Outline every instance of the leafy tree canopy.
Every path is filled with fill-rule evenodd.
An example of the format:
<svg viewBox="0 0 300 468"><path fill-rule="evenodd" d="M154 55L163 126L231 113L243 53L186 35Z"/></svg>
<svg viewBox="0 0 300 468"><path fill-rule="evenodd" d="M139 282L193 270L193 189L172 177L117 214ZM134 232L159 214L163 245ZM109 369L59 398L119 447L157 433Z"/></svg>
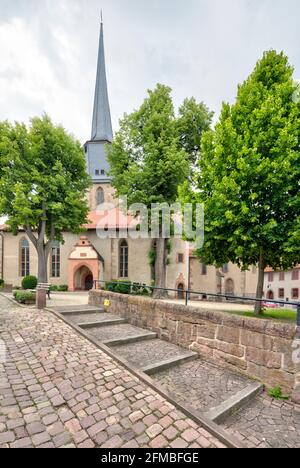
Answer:
<svg viewBox="0 0 300 468"><path fill-rule="evenodd" d="M198 254L203 260L210 264L220 265L231 261L247 269L250 265L260 263L260 272L268 265L276 269L290 267L299 260L299 238L300 216L300 154L299 147L300 125L300 107L293 97L295 89L293 78L293 70L284 54L272 50L265 53L247 80L239 87L236 101L233 105L223 104L221 115L214 131L207 132L203 138L196 184L199 192L193 195L194 200L205 203L205 246ZM261 286L257 293L263 292Z"/></svg>
<svg viewBox="0 0 300 468"><path fill-rule="evenodd" d="M86 198L86 191L90 185L90 179L86 172L84 155L80 144L61 127L54 125L46 114L43 118L33 118L29 129L23 124L10 125L8 122L0 123L0 214L8 217L7 224L16 235L20 227L24 228L36 248L47 257L53 240L63 241L63 232L80 232L82 225L87 222L88 208Z"/></svg>

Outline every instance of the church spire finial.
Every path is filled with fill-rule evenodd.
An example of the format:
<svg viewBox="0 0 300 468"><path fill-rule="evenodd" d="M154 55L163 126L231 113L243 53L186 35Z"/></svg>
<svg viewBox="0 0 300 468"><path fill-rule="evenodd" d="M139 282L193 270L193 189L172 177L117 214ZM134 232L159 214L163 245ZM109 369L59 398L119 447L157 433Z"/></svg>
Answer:
<svg viewBox="0 0 300 468"><path fill-rule="evenodd" d="M98 57L97 73L94 104L92 131L92 141L106 141L111 142L113 137L112 128L110 109L108 96L106 72L104 48L103 16L101 11L101 22Z"/></svg>
<svg viewBox="0 0 300 468"><path fill-rule="evenodd" d="M101 8L101 23L103 26L103 11Z"/></svg>

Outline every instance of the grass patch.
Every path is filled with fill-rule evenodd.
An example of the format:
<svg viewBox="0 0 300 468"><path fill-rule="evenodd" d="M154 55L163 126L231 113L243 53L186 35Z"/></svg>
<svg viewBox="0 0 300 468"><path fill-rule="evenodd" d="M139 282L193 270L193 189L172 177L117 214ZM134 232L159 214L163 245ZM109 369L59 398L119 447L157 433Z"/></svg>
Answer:
<svg viewBox="0 0 300 468"><path fill-rule="evenodd" d="M230 311L230 313L242 316L263 319L267 319L283 321L288 322L296 322L297 314L296 310L288 309L268 309L264 311L263 315L259 316L255 315L253 311Z"/></svg>

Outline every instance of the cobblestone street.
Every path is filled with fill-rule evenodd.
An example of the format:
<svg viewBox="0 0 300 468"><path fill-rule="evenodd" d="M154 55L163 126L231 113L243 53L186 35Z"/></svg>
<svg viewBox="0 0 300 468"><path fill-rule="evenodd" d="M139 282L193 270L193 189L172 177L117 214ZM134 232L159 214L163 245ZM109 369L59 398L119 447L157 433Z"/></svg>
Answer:
<svg viewBox="0 0 300 468"><path fill-rule="evenodd" d="M0 295L0 333L7 349L6 362L0 364L0 448L42 447L106 447L149 447L154 448L169 447L173 448L196 447L224 447L217 439L177 410L168 402L145 384L140 381L112 359L49 312L38 312L31 309L17 308Z"/></svg>

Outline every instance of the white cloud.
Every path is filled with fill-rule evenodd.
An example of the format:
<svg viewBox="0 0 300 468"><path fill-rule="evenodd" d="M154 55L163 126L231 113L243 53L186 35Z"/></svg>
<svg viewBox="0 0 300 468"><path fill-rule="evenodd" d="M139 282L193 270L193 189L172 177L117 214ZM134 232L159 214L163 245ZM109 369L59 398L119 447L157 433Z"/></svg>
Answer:
<svg viewBox="0 0 300 468"><path fill-rule="evenodd" d="M104 10L106 56L110 98L114 128L118 126L118 119L141 103L147 88L152 88L158 81L170 85L177 105L188 95L204 101L218 113L223 100L232 101L236 95L237 84L245 79L264 50L272 48L285 51L296 68L296 76L300 77L300 60L298 34L298 20L300 12L300 2L296 0L198 0L125 0L83 0L0 0L1 15L0 28L1 59L0 64L0 120L25 120L34 115L49 113L55 122L59 122L83 141L89 138L91 124L99 29L100 7Z"/></svg>

